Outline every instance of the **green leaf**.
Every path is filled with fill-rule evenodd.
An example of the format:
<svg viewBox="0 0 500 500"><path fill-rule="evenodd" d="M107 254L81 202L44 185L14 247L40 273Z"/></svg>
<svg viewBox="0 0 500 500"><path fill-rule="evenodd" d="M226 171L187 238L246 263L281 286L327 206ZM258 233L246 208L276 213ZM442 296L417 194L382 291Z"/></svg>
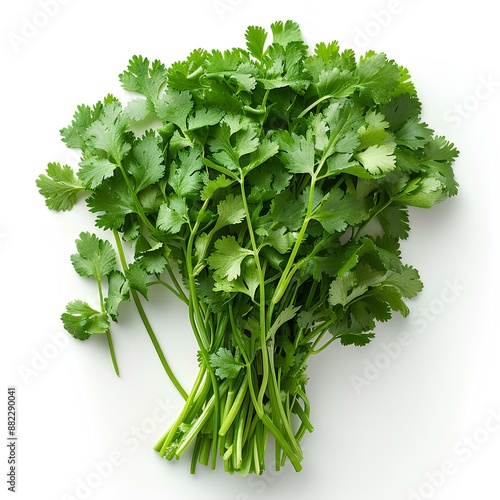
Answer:
<svg viewBox="0 0 500 500"><path fill-rule="evenodd" d="M109 332L110 325L108 317L106 313L100 312L94 309L87 303L81 300L77 300L69 303L66 307L66 312L62 314L61 319L66 330L75 338L79 340L87 340L93 334L105 333Z"/></svg>
<svg viewBox="0 0 500 500"><path fill-rule="evenodd" d="M236 378L240 371L244 366L244 364L236 360L229 349L222 347L220 347L217 352L210 355L209 360L210 365L215 371L216 376L220 379L232 379Z"/></svg>
<svg viewBox="0 0 500 500"><path fill-rule="evenodd" d="M410 228L409 221L408 209L400 203L394 202L380 213L378 217L385 233L390 236L397 239L405 239L408 237Z"/></svg>
<svg viewBox="0 0 500 500"><path fill-rule="evenodd" d="M118 317L118 312L120 304L124 301L128 301L130 298L129 294L130 286L124 275L119 271L112 271L108 277L108 295L105 301L106 310L110 317L116 322Z"/></svg>
<svg viewBox="0 0 500 500"><path fill-rule="evenodd" d="M390 172L396 168L394 152L394 146L389 144L385 144L383 145L374 145L369 147L365 150L355 154L354 156L370 174L377 176L380 175L384 175Z"/></svg>
<svg viewBox="0 0 500 500"><path fill-rule="evenodd" d="M204 127L216 125L220 122L224 115L224 111L218 108L214 107L212 108L205 108L197 109L193 115L188 116L188 131L196 130Z"/></svg>
<svg viewBox="0 0 500 500"><path fill-rule="evenodd" d="M277 154L279 150L279 146L278 144L267 139L264 139L259 145L256 150L250 153L249 157L249 161L248 165L244 167L243 171L246 174L257 167L261 165L271 158Z"/></svg>
<svg viewBox="0 0 500 500"><path fill-rule="evenodd" d="M247 48L251 55L257 59L261 60L264 53L264 49L267 38L267 33L262 27L254 26L249 26L246 31L245 35Z"/></svg>
<svg viewBox="0 0 500 500"><path fill-rule="evenodd" d="M71 261L77 273L81 276L87 277L92 276L96 278L96 280L101 281L103 277L109 274L116 269L116 253L109 241L100 239L94 234L87 232L80 233L80 239L76 240L76 245L78 253L71 255Z"/></svg>
<svg viewBox="0 0 500 500"><path fill-rule="evenodd" d="M203 189L201 193L201 199L206 200L210 198L214 195L217 190L226 188L233 184L235 181L227 178L225 175L221 174L216 179L208 180L206 185Z"/></svg>
<svg viewBox="0 0 500 500"><path fill-rule="evenodd" d="M278 21L272 24L271 28L273 35L273 43L278 44L285 46L291 42L302 42L302 37L299 24L293 21L289 20L284 23L282 21Z"/></svg>
<svg viewBox="0 0 500 500"><path fill-rule="evenodd" d="M204 165L201 157L202 153L198 148L191 148L187 150L179 152L178 159L167 181L178 197L190 197L198 194L202 184L201 170L203 169Z"/></svg>
<svg viewBox="0 0 500 500"><path fill-rule="evenodd" d="M161 274L165 269L168 263L164 255L165 251L164 247L160 247L160 248L148 251L143 254L140 259L140 263L142 268L149 274Z"/></svg>
<svg viewBox="0 0 500 500"><path fill-rule="evenodd" d="M160 61L156 60L150 64L149 60L140 56L133 56L129 62L127 70L120 74L119 78L124 89L141 93L154 102L158 99L159 93L166 82L167 78L167 72L165 67Z"/></svg>
<svg viewBox="0 0 500 500"><path fill-rule="evenodd" d="M99 118L88 127L84 135L86 141L92 148L109 154L113 160L117 162L121 161L131 148L130 144L124 139L129 126L128 120L123 111L121 104L113 98L111 98L105 102Z"/></svg>
<svg viewBox="0 0 500 500"><path fill-rule="evenodd" d="M298 174L307 173L311 175L314 173L315 163L315 149L314 144L310 137L301 136L294 133L291 134L285 133L280 136L281 139L280 148L282 152L282 160L287 170L294 174Z"/></svg>
<svg viewBox="0 0 500 500"><path fill-rule="evenodd" d="M372 51L368 51L360 60L357 69L358 84L360 91L360 95L366 103L385 104L389 102L399 84L399 80L401 75L399 68L394 61L389 61L384 53L377 54Z"/></svg>
<svg viewBox="0 0 500 500"><path fill-rule="evenodd" d="M186 130L186 120L191 111L193 103L190 91L182 91L180 92L169 88L160 98L155 107L159 119L165 122L171 122L178 126L182 131Z"/></svg>
<svg viewBox="0 0 500 500"><path fill-rule="evenodd" d="M395 288L402 297L409 298L413 298L422 290L423 286L417 270L410 266L404 266L402 272L389 272L388 277L384 280L383 285L385 287L389 286Z"/></svg>
<svg viewBox="0 0 500 500"><path fill-rule="evenodd" d="M278 332L279 328L289 321L296 317L297 314L301 307L301 306L294 307L290 305L288 306L282 311L280 313L269 329L266 336L266 340L273 339Z"/></svg>
<svg viewBox="0 0 500 500"><path fill-rule="evenodd" d="M137 98L128 102L126 106L123 111L125 116L129 119L136 122L140 122L144 120L150 116L154 111L154 106L149 100L142 98Z"/></svg>
<svg viewBox="0 0 500 500"><path fill-rule="evenodd" d="M132 150L132 160L129 168L131 173L135 180L135 184L136 193L149 186L158 182L163 177L165 170L165 166L163 163L163 155L159 143L159 137L153 132L147 132L144 136L135 143Z"/></svg>
<svg viewBox="0 0 500 500"><path fill-rule="evenodd" d="M457 194L458 190L458 184L454 177L454 174L451 166L454 160L458 157L459 153L454 145L441 136L438 136L433 138L425 145L423 157L421 161L426 167L427 172L434 178L440 181L444 186L448 196L453 196Z"/></svg>
<svg viewBox="0 0 500 500"><path fill-rule="evenodd" d="M75 175L73 170L67 165L62 166L58 163L49 163L46 170L47 175L41 174L36 181L37 186L41 195L45 197L45 203L49 209L59 211L66 211L71 210L76 203L78 193L85 190L85 186Z"/></svg>
<svg viewBox="0 0 500 500"><path fill-rule="evenodd" d="M242 196L238 195L228 194L225 199L220 201L217 207L218 216L214 230L215 231L229 225L236 225L241 223L245 217L245 210Z"/></svg>
<svg viewBox="0 0 500 500"><path fill-rule="evenodd" d="M405 146L412 150L415 150L424 147L425 145L431 138L433 133L425 123L421 122L418 117L413 117L408 120L395 134L397 144Z"/></svg>
<svg viewBox="0 0 500 500"><path fill-rule="evenodd" d="M171 234L177 234L185 223L189 221L187 204L184 198L173 197L169 199L168 203L163 203L159 208L157 220L157 228Z"/></svg>
<svg viewBox="0 0 500 500"><path fill-rule="evenodd" d="M84 136L87 129L91 124L93 120L93 114L91 108L86 105L79 105L74 115L71 125L60 130L63 142L70 148L84 148L85 144Z"/></svg>
<svg viewBox="0 0 500 500"><path fill-rule="evenodd" d="M128 282L131 289L136 290L140 293L147 299L148 297L148 286L149 276L146 271L142 267L140 261L134 261L128 268L125 273L125 276Z"/></svg>
<svg viewBox="0 0 500 500"><path fill-rule="evenodd" d="M354 286L356 282L356 277L353 271L349 271L333 280L330 286L329 291L329 296L328 298L330 305L335 306L339 304L343 306L347 305L349 292Z"/></svg>
<svg viewBox="0 0 500 500"><path fill-rule="evenodd" d="M357 80L353 73L348 70L342 70L337 67L330 70L324 70L320 73L318 81L316 85L317 92L319 97L329 96L337 98L343 98L352 95L356 88Z"/></svg>
<svg viewBox="0 0 500 500"><path fill-rule="evenodd" d="M125 222L125 217L129 214L136 212L135 203L124 180L121 175L116 176L104 182L96 190L94 194L87 199L87 204L91 213L98 213L96 225L105 229L121 229Z"/></svg>
<svg viewBox="0 0 500 500"><path fill-rule="evenodd" d="M330 234L345 231L349 225L353 226L361 222L363 217L362 212L362 207L361 202L348 193L345 193L341 188L336 188L326 195L323 199L323 201L318 210L313 213L313 218L319 221L325 230Z"/></svg>
<svg viewBox="0 0 500 500"><path fill-rule="evenodd" d="M392 99L386 106L382 107L381 111L382 113L390 123L390 128L393 132L399 130L406 122L412 118L418 118L421 112L421 103L417 98L405 93L406 94L401 94Z"/></svg>
<svg viewBox="0 0 500 500"><path fill-rule="evenodd" d="M280 227L282 228L275 229L269 232L265 237L263 241L262 245L268 245L277 250L281 254L285 254L291 249L297 238L296 234L288 232L286 227Z"/></svg>
<svg viewBox="0 0 500 500"><path fill-rule="evenodd" d="M368 344L375 336L374 333L358 332L349 332L339 336L342 345L347 346L347 345L364 346Z"/></svg>
<svg viewBox="0 0 500 500"><path fill-rule="evenodd" d="M226 278L229 282L235 279L241 274L241 265L243 261L247 256L252 255L252 251L241 247L234 237L235 236L224 236L215 242L215 251L209 256L208 261L210 268L215 271L215 276L219 278Z"/></svg>
<svg viewBox="0 0 500 500"><path fill-rule="evenodd" d="M117 165L104 158L100 158L92 155L91 157L80 162L80 168L77 174L79 178L87 188L92 190L101 185L103 180L112 177L115 169Z"/></svg>

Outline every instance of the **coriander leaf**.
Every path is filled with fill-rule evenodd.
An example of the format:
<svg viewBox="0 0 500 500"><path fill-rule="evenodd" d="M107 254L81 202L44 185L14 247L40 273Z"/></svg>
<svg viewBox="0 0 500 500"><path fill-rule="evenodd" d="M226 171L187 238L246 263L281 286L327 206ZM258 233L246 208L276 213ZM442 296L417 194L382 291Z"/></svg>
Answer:
<svg viewBox="0 0 500 500"><path fill-rule="evenodd" d="M214 158L223 165L232 170L238 170L240 167L240 158L257 150L259 144L259 140L257 134L258 131L256 126L245 121L238 117L232 115L226 114L224 121L214 130L214 136L210 142L210 148L213 153Z"/></svg>
<svg viewBox="0 0 500 500"><path fill-rule="evenodd" d="M287 170L293 174L298 174L307 173L313 176L315 165L315 148L310 136L308 137L301 136L294 133L290 134L286 132L280 135L280 149L282 152L282 160Z"/></svg>
<svg viewBox="0 0 500 500"><path fill-rule="evenodd" d="M132 150L132 160L129 168L131 173L135 180L135 184L136 193L147 187L158 182L163 176L165 171L165 167L163 163L163 155L159 143L159 138L154 132L150 131L135 143Z"/></svg>
<svg viewBox="0 0 500 500"><path fill-rule="evenodd" d="M210 365L215 371L216 376L221 379L232 379L236 378L240 371L245 366L240 362L236 361L233 355L229 349L222 347L215 353L210 354L209 361Z"/></svg>
<svg viewBox="0 0 500 500"><path fill-rule="evenodd" d="M348 225L355 226L362 220L362 207L361 202L348 193L345 193L341 188L336 188L325 196L319 208L313 213L313 218L319 221L325 230L331 234L344 231Z"/></svg>
<svg viewBox="0 0 500 500"><path fill-rule="evenodd" d="M281 254L285 254L291 249L297 238L295 234L288 232L286 227L280 227L282 228L275 229L269 232L264 239L262 245L268 245L277 250Z"/></svg>
<svg viewBox="0 0 500 500"><path fill-rule="evenodd" d="M77 273L81 276L87 277L92 276L96 278L96 280L101 281L103 277L109 274L116 269L116 253L109 241L100 239L94 234L87 232L83 232L79 234L80 239L76 240L76 245L78 253L71 256L71 261Z"/></svg>
<svg viewBox="0 0 500 500"><path fill-rule="evenodd" d="M388 61L386 55L382 53L376 54L372 51L368 51L359 61L356 72L358 80L358 86L360 91L360 95L366 103L385 104L389 102L393 93L399 84L400 70L394 61Z"/></svg>
<svg viewBox="0 0 500 500"><path fill-rule="evenodd" d="M330 70L323 70L319 75L318 81L316 85L316 89L319 97L329 96L331 97L340 98L349 96L356 90L357 79L351 71L347 70L342 70L339 68L333 68Z"/></svg>
<svg viewBox="0 0 500 500"><path fill-rule="evenodd" d="M113 160L117 162L121 161L130 149L130 145L125 139L125 135L128 129L129 123L127 118L124 114L120 102L113 98L109 98L104 104L100 117L88 127L84 135L87 143L93 148L104 152L110 155Z"/></svg>
<svg viewBox="0 0 500 500"><path fill-rule="evenodd" d="M333 280L330 286L328 300L331 306L335 306L339 304L345 306L348 302L348 292L352 289L356 282L356 277L353 271L349 271Z"/></svg>
<svg viewBox="0 0 500 500"><path fill-rule="evenodd" d="M119 305L124 301L128 301L130 298L129 294L130 286L124 275L119 271L114 270L108 275L108 295L105 302L106 311L115 322L117 321Z"/></svg>
<svg viewBox="0 0 500 500"><path fill-rule="evenodd" d="M193 115L188 116L187 122L189 131L196 130L207 126L211 126L215 125L220 122L224 115L224 111L218 108L215 107L211 108L205 108L197 109Z"/></svg>
<svg viewBox="0 0 500 500"><path fill-rule="evenodd" d="M193 106L191 94L189 91L183 91L179 92L169 88L165 93L163 93L159 100L155 105L156 112L160 120L164 122L171 122L178 126L182 131L186 130L186 120Z"/></svg>
<svg viewBox="0 0 500 500"><path fill-rule="evenodd" d="M49 209L59 211L67 211L72 209L76 202L78 193L85 190L85 186L82 183L75 175L73 170L67 165L62 166L58 163L49 163L46 170L47 175L41 174L36 181L39 191L45 198L45 203Z"/></svg>
<svg viewBox="0 0 500 500"><path fill-rule="evenodd" d="M209 180L207 182L201 193L201 199L205 201L213 196L217 190L226 188L227 187L234 183L234 180L228 179L225 175L221 174L217 178Z"/></svg>
<svg viewBox="0 0 500 500"><path fill-rule="evenodd" d="M75 338L79 340L87 340L93 334L105 333L109 332L110 325L107 314L98 311L89 306L89 304L81 300L77 300L69 303L66 307L66 312L62 314L61 318L65 329Z"/></svg>
<svg viewBox="0 0 500 500"><path fill-rule="evenodd" d="M413 118L418 118L421 112L421 104L418 98L412 96L407 93L403 93L395 97L386 105L382 107L381 111L382 113L390 123L390 129L394 132L398 130L409 120Z"/></svg>
<svg viewBox="0 0 500 500"><path fill-rule="evenodd" d="M133 121L138 122L145 120L150 114L154 112L154 107L152 103L148 100L143 98L137 98L128 102L123 112L126 117Z"/></svg>
<svg viewBox="0 0 500 500"><path fill-rule="evenodd" d="M285 46L291 42L302 42L302 37L299 25L293 21L289 20L284 23L282 21L278 21L272 24L271 23L271 28L273 36L273 43Z"/></svg>
<svg viewBox="0 0 500 500"><path fill-rule="evenodd" d="M254 26L249 26L246 31L245 35L247 48L250 54L257 59L261 60L264 53L264 48L267 38L267 33L262 27Z"/></svg>
<svg viewBox="0 0 500 500"><path fill-rule="evenodd" d="M217 207L218 216L214 230L215 231L229 225L236 225L241 223L245 216L245 210L242 196L238 195L228 194L225 199L220 201Z"/></svg>
<svg viewBox="0 0 500 500"><path fill-rule="evenodd" d="M291 191L288 190L284 191L275 198L272 210L273 221L280 225L283 225L291 231L298 231L302 225L306 210L306 205L300 200L295 199Z"/></svg>
<svg viewBox="0 0 500 500"><path fill-rule="evenodd" d="M139 261L143 269L149 274L161 274L165 269L168 263L164 255L165 251L164 247L160 247L160 248L148 251L143 254L142 255Z"/></svg>
<svg viewBox="0 0 500 500"><path fill-rule="evenodd" d="M264 139L259 145L256 150L250 153L249 157L249 161L248 165L244 167L243 171L246 174L257 167L261 165L271 158L277 154L279 150L279 146L278 144L267 139Z"/></svg>
<svg viewBox="0 0 500 500"><path fill-rule="evenodd" d="M389 286L395 288L402 297L409 298L413 298L422 290L423 286L417 270L410 266L404 266L402 272L389 272L388 277L384 280L383 285L385 287Z"/></svg>
<svg viewBox="0 0 500 500"><path fill-rule="evenodd" d="M274 322L269 329L266 336L266 340L273 339L281 326L287 322L293 319L297 314L301 307L301 306L294 307L288 306L280 313Z"/></svg>
<svg viewBox="0 0 500 500"><path fill-rule="evenodd" d="M140 293L147 299L148 297L148 284L149 276L145 270L141 267L141 263L138 261L134 261L128 268L125 272L125 276L128 282L131 289L136 290Z"/></svg>
<svg viewBox="0 0 500 500"><path fill-rule="evenodd" d="M231 235L229 236L224 236L215 242L215 251L209 256L208 261L210 268L214 270L215 276L219 278L226 278L229 282L235 279L241 274L241 265L243 261L247 256L252 255L252 251L241 247L234 237Z"/></svg>
<svg viewBox="0 0 500 500"><path fill-rule="evenodd" d="M393 202L378 215L379 220L385 233L393 238L402 239L406 239L409 234L409 219L408 210L402 203Z"/></svg>
<svg viewBox="0 0 500 500"><path fill-rule="evenodd" d="M150 64L149 60L140 56L133 56L129 63L127 70L120 74L119 78L124 89L141 93L147 97L150 101L154 102L158 99L159 93L166 81L167 77L167 72L165 67L160 61L156 60Z"/></svg>
<svg viewBox="0 0 500 500"><path fill-rule="evenodd" d="M65 142L68 147L73 148L79 148L83 149L85 145L85 141L84 137L87 129L91 124L93 120L93 114L91 108L86 105L79 105L74 115L71 125L60 130L63 142Z"/></svg>
<svg viewBox="0 0 500 500"><path fill-rule="evenodd" d="M323 114L329 129L328 141L322 150L324 158L328 158L333 152L344 153L352 153L358 148L360 143L358 131L364 120L360 109L348 100L334 102L326 108Z"/></svg>
<svg viewBox="0 0 500 500"><path fill-rule="evenodd" d="M405 146L412 150L416 150L425 146L425 145L430 139L433 133L424 122L420 122L419 117L413 117L408 120L395 134L397 144Z"/></svg>
<svg viewBox="0 0 500 500"><path fill-rule="evenodd" d="M453 196L457 194L458 190L458 184L454 177L453 171L451 165L458 155L458 151L454 145L441 136L438 136L431 139L425 146L422 161L430 175L442 182L445 187L448 196Z"/></svg>
<svg viewBox="0 0 500 500"><path fill-rule="evenodd" d="M87 200L87 204L91 213L98 213L96 224L97 226L105 229L120 229L123 225L128 214L134 213L136 209L135 204L126 184L121 175L116 176L104 182L96 190Z"/></svg>
<svg viewBox="0 0 500 500"><path fill-rule="evenodd" d="M187 150L179 152L178 159L168 178L168 182L178 197L188 197L196 195L200 190L202 183L201 171L204 166L201 156L201 151L197 148L191 148Z"/></svg>
<svg viewBox="0 0 500 500"><path fill-rule="evenodd" d="M384 175L395 169L396 165L395 166L394 146L389 144L382 145L374 145L369 147L365 150L357 153L354 156L370 174L376 176Z"/></svg>
<svg viewBox="0 0 500 500"><path fill-rule="evenodd" d="M352 331L352 332L345 333L339 336L342 345L344 346L353 345L361 347L366 345L375 337L375 333L357 332Z"/></svg>
<svg viewBox="0 0 500 500"><path fill-rule="evenodd" d="M100 158L95 156L92 156L80 162L80 168L77 174L79 178L87 188L92 190L96 188L101 184L103 180L112 177L112 176L117 165L104 158Z"/></svg>
<svg viewBox="0 0 500 500"><path fill-rule="evenodd" d="M424 176L417 179L412 190L404 193L398 196L398 200L408 205L424 208L429 208L436 204L445 200L448 196L445 190L445 187L441 181L441 180L431 177Z"/></svg>
<svg viewBox="0 0 500 500"><path fill-rule="evenodd" d="M189 221L188 214L188 207L184 198L173 197L169 199L168 203L163 203L159 208L157 220L157 228L163 231L165 231L171 234L177 234L185 223Z"/></svg>

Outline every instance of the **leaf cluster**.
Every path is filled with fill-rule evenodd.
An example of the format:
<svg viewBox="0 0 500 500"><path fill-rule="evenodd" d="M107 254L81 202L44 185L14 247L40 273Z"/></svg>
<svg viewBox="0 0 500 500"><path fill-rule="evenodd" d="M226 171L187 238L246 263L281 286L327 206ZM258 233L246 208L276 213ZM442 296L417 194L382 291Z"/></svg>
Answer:
<svg viewBox="0 0 500 500"><path fill-rule="evenodd" d="M113 231L120 252L121 241L130 246L135 259L118 270L111 243L83 233L72 260L78 274L108 281L108 295L101 312L80 301L70 303L62 321L76 338L109 331L109 316L116 321L119 305L132 289L147 298L149 287L161 283L188 304L192 328L199 346L200 368L207 386L203 401L184 412L185 419L158 444L158 451L169 459L181 455L187 445L196 438L195 456L205 463L209 450L222 453L229 471L260 473L264 467L265 436L269 430L277 440L280 459L288 458L297 470L301 465L300 438L310 427L305 374L307 359L337 339L343 344L366 345L373 337L376 324L390 319L394 311L407 316L407 302L423 288L417 270L402 262L399 243L409 235L408 205L427 209L458 192L452 164L458 153L453 144L433 132L420 118L421 105L407 70L382 54L369 51L357 60L353 50L342 51L336 42L317 44L312 51L305 45L298 25L291 21L273 23L271 33L254 25L245 32L246 47L223 51L194 50L186 59L167 66L136 55L120 78L123 88L135 94L125 106L111 95L92 106L79 106L70 125L60 131L67 146L81 149L82 155L76 174L70 167L52 163L36 182L50 209L70 210L82 192L99 228ZM300 430L292 432L290 415L299 416ZM221 442L217 429L233 438Z"/></svg>

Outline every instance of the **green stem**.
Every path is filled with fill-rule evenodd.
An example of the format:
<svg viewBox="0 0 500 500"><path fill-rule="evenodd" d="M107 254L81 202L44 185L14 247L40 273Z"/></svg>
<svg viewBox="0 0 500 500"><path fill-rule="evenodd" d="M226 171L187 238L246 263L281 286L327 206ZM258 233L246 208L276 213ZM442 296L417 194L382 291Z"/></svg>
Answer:
<svg viewBox="0 0 500 500"><path fill-rule="evenodd" d="M188 398L188 395L174 374L165 357L153 330L138 296L136 290L131 290L131 296L138 311L144 326L151 340L162 365L171 381L185 400ZM117 230L113 230L113 232L120 260L124 271L128 270L128 265L126 259L122 243Z"/></svg>
<svg viewBox="0 0 500 500"><path fill-rule="evenodd" d="M168 289L171 293L173 293L176 297L187 305L189 304L189 301L185 295L180 295L176 289L169 284L164 281L160 279L156 280L158 281L154 281L148 282L147 286L157 285L161 285Z"/></svg>
<svg viewBox="0 0 500 500"><path fill-rule="evenodd" d="M309 106L302 111L298 116L299 119L303 117L310 111L319 104L324 101L333 97L332 95L327 95L318 99Z"/></svg>
<svg viewBox="0 0 500 500"><path fill-rule="evenodd" d="M139 314L154 347L163 367L171 381L183 398L183 399L187 401L188 395L176 377L171 368L164 355L160 345L146 315L137 293L135 290L131 290L131 294Z"/></svg>
<svg viewBox="0 0 500 500"><path fill-rule="evenodd" d="M116 163L121 172L127 187L132 197L137 213L143 222L148 228L151 231L156 231L156 229L151 223L147 217L140 202L139 201L135 192L131 184L127 174L120 160L115 158Z"/></svg>
<svg viewBox="0 0 500 500"><path fill-rule="evenodd" d="M240 185L244 209L250 238L259 280L259 303L260 325L260 339L262 355L263 370L261 387L257 399L263 409L263 399L267 386L269 375L269 363L267 349L267 339L265 297L265 281L264 276L260 262L259 254L247 201L244 183L244 175L240 180Z"/></svg>
<svg viewBox="0 0 500 500"><path fill-rule="evenodd" d="M119 370L116 358L116 356L110 330L106 331L106 336L110 352L112 362L116 375L120 376ZM106 313L105 304L102 287L102 283L100 278L96 279L98 287L99 297L101 312Z"/></svg>
<svg viewBox="0 0 500 500"><path fill-rule="evenodd" d="M362 235L362 233L366 228L371 221L376 217L392 203L395 200L391 197L387 202L383 204L372 213L369 217L358 229L355 236L353 237L354 242L358 242Z"/></svg>

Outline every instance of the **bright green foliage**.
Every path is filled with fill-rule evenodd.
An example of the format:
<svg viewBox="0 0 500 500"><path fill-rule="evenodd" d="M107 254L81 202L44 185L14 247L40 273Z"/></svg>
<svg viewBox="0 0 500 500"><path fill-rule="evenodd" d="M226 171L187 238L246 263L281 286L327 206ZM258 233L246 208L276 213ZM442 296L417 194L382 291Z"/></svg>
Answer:
<svg viewBox="0 0 500 500"><path fill-rule="evenodd" d="M220 456L228 473L259 474L264 470L268 435L276 440L276 469L289 460L296 470L301 470L301 438L311 428L306 369L309 358L337 340L340 344L363 346L372 340L377 323L389 321L394 312L408 316L408 303L423 287L416 269L403 263L399 243L410 234L408 206L428 208L458 193L452 165L459 151L420 119L422 106L406 69L381 54L368 52L358 59L352 50L341 51L338 43L320 43L310 52L295 21L275 22L269 31L252 25L246 32L246 48L218 51L197 50L167 69L161 62L135 55L119 78L125 89L136 93L126 106L110 95L94 106L79 106L71 124L60 131L67 146L82 149L82 160L76 175L70 167L52 163L36 182L50 209L70 210L82 190L99 229L112 230L121 268L111 243L88 233L81 233L72 262L78 274L97 280L101 308L98 312L82 301L71 302L62 318L67 331L82 341L97 332L110 334L110 320L117 321L120 304L132 298L170 379L187 401L182 413L154 448L167 459L179 458L193 442L192 472L198 462L214 467ZM198 347L199 373L189 398L171 372L138 297L148 298L150 288L159 285L185 303ZM136 136L138 121L148 130L141 136Z"/></svg>
<svg viewBox="0 0 500 500"><path fill-rule="evenodd" d="M66 312L61 316L65 329L78 340L86 340L93 334L109 332L109 321L107 315L94 309L87 303L81 300L77 300L67 304Z"/></svg>
<svg viewBox="0 0 500 500"><path fill-rule="evenodd" d="M116 269L116 258L114 249L109 242L98 238L96 235L85 232L80 234L80 239L76 241L78 253L71 256L72 263L77 273L81 276L94 276L99 282L105 276L109 274Z"/></svg>
<svg viewBox="0 0 500 500"><path fill-rule="evenodd" d="M66 165L62 166L57 163L49 163L46 172L47 175L40 175L36 182L40 192L45 198L46 204L49 209L59 211L64 211L71 210L76 203L78 193L85 189L84 185L76 178L72 168Z"/></svg>

